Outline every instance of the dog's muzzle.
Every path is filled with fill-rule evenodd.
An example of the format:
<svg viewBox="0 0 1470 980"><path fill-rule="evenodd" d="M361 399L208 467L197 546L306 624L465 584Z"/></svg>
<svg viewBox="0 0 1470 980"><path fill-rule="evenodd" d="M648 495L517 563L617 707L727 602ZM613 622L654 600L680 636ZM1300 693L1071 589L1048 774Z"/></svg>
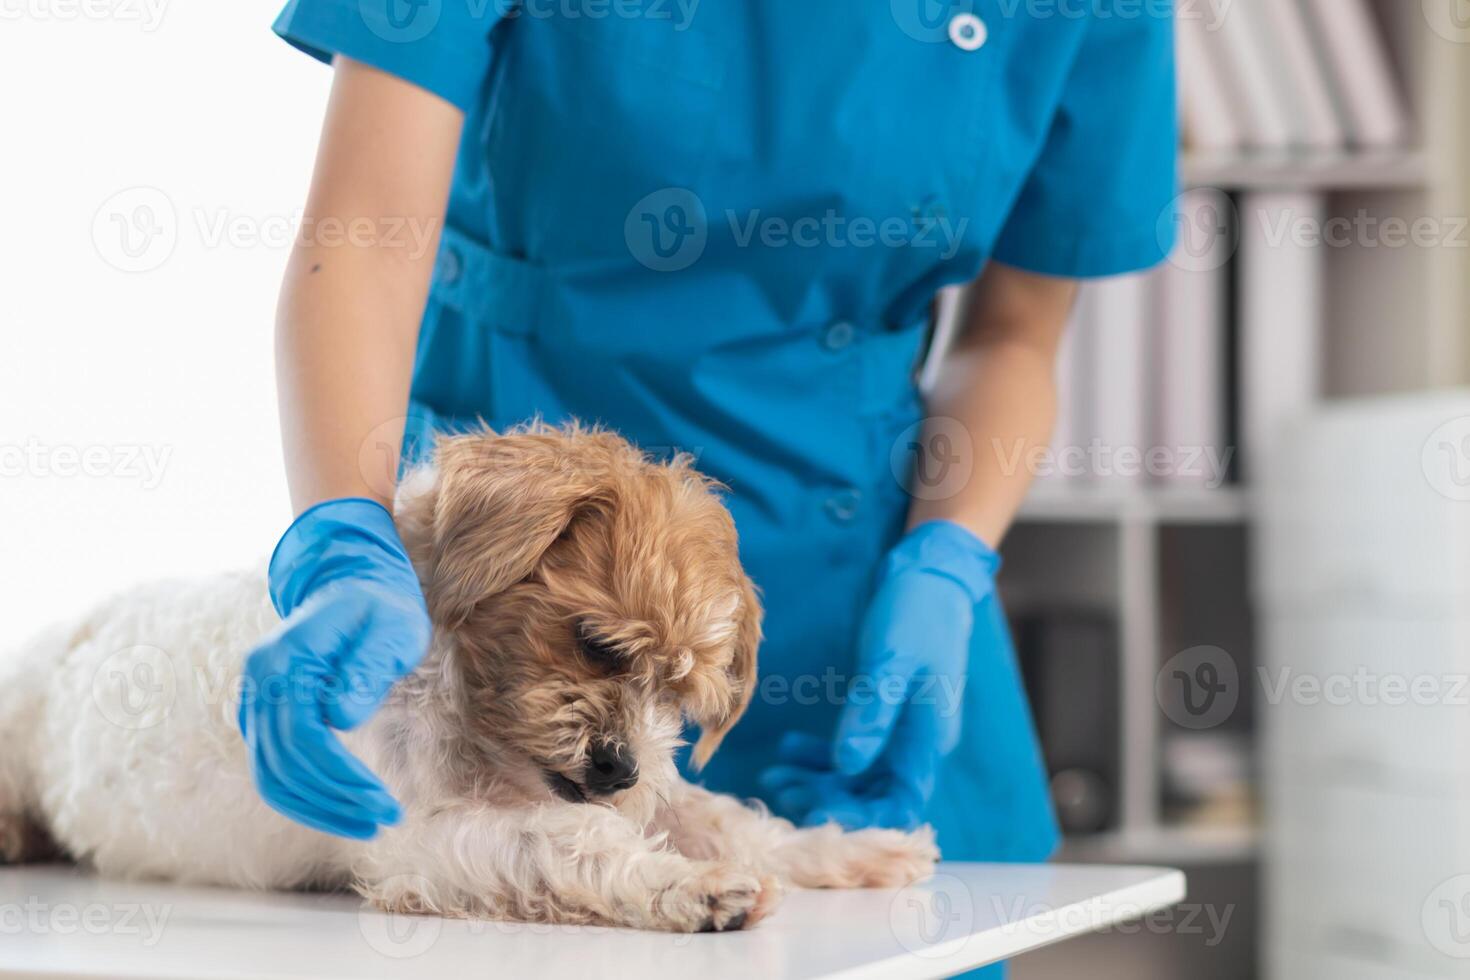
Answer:
<svg viewBox="0 0 1470 980"><path fill-rule="evenodd" d="M633 787L638 782L638 769L636 759L622 745L614 743L592 749L584 773L585 788L594 795L607 795Z"/></svg>
<svg viewBox="0 0 1470 980"><path fill-rule="evenodd" d="M549 769L545 770L545 777L549 787L558 797L569 802L583 803L630 788L638 782L639 775L636 759L621 745L610 744L591 749L581 782L575 781L560 773Z"/></svg>

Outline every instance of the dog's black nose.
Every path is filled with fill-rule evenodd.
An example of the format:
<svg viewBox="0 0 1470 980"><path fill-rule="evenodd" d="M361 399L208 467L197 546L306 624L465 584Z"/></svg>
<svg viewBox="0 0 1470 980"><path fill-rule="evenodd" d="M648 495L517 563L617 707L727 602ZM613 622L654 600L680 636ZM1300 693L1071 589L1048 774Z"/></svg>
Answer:
<svg viewBox="0 0 1470 980"><path fill-rule="evenodd" d="M590 752L584 778L586 787L592 794L605 795L629 788L636 784L638 777L636 760L627 749L617 744L608 744L593 748Z"/></svg>

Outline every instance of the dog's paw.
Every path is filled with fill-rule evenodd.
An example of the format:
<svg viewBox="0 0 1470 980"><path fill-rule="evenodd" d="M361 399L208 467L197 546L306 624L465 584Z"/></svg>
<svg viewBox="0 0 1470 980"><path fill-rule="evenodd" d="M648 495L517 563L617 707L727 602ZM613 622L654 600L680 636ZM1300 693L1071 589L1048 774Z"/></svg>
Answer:
<svg viewBox="0 0 1470 980"><path fill-rule="evenodd" d="M936 845L932 828L925 826L913 832L876 829L863 830L850 835L853 845L863 852L857 857L855 870L859 881L858 887L901 887L932 874L939 859L939 851Z"/></svg>
<svg viewBox="0 0 1470 980"><path fill-rule="evenodd" d="M770 913L781 900L781 888L778 879L735 864L711 862L697 865L695 872L666 886L655 901L656 925L660 928L682 932L721 932L750 928Z"/></svg>
<svg viewBox="0 0 1470 980"><path fill-rule="evenodd" d="M810 888L892 888L901 887L932 874L939 856L932 828L925 826L913 832L874 828L842 833L834 824L809 832L813 838L802 841L798 848L799 857L791 864L790 877L795 885Z"/></svg>

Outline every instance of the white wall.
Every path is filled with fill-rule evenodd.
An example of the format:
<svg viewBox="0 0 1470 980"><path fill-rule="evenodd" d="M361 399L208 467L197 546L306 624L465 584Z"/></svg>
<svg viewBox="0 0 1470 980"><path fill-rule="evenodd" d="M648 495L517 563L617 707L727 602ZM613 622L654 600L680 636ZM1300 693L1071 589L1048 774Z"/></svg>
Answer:
<svg viewBox="0 0 1470 980"><path fill-rule="evenodd" d="M292 49L268 31L278 0L0 0L0 240L0 647L108 592L149 577L231 567L263 559L290 517L278 449L271 357L272 309L297 210L303 199L330 71ZM119 221L143 223L150 207L157 235L135 260L122 252ZM222 219L233 223L235 234L217 235Z"/></svg>

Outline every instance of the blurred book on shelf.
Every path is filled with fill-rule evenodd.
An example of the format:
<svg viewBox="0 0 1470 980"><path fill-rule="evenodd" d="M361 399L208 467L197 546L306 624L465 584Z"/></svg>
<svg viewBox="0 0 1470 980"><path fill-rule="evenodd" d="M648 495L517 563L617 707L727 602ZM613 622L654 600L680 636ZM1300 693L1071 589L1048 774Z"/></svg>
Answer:
<svg viewBox="0 0 1470 980"><path fill-rule="evenodd" d="M1326 224L1326 200L1317 192L1255 192L1242 198L1243 220L1239 256L1237 319L1240 372L1239 408L1245 479L1255 481L1287 424L1306 413L1321 394L1321 325L1323 303L1321 230Z"/></svg>
<svg viewBox="0 0 1470 980"><path fill-rule="evenodd" d="M1278 53L1272 49L1272 39L1267 30L1264 13L1247 0L1238 0L1234 7L1219 17L1217 29L1207 32L1207 42L1218 46L1223 77L1236 117L1242 121L1242 140L1245 146L1260 150L1279 150L1288 148L1300 138L1288 109L1291 100L1283 97L1283 77L1280 70ZM1269 2L1294 2L1294 0L1269 0Z"/></svg>
<svg viewBox="0 0 1470 980"><path fill-rule="evenodd" d="M1210 19L1208 9L1179 10L1176 29L1181 121L1186 149L1206 154L1265 155L1331 155L1357 150L1402 149L1410 133L1408 108L1391 65L1384 37L1366 0L1239 0Z"/></svg>
<svg viewBox="0 0 1470 980"><path fill-rule="evenodd" d="M1096 397L1090 415L1090 434L1106 455L1099 453L1089 461L1096 475L1116 483L1140 483L1148 473L1142 455L1149 438L1150 399L1144 396L1148 389L1149 359L1144 340L1149 314L1148 278L1143 274L1132 274L1099 280L1089 286L1093 361L1091 390Z"/></svg>
<svg viewBox="0 0 1470 980"><path fill-rule="evenodd" d="M1366 148L1399 148L1407 141L1409 130L1408 109L1393 74L1381 28L1376 22L1366 0L1298 0L1303 4L1351 145Z"/></svg>
<svg viewBox="0 0 1470 980"><path fill-rule="evenodd" d="M1205 20L1194 17L1179 17L1176 22L1177 64L1181 127L1186 146L1196 151L1226 153L1238 151L1244 144L1243 124L1232 100L1221 57L1223 53L1211 38Z"/></svg>
<svg viewBox="0 0 1470 980"><path fill-rule="evenodd" d="M1226 361L1228 352L1229 290L1227 270L1237 232L1232 201L1219 191L1194 190L1181 197L1177 219L1178 241L1173 257L1153 276L1151 300L1155 308L1148 327L1148 344L1157 365L1153 434L1158 445L1168 447L1205 447L1221 453L1228 442ZM1210 481L1205 467L1188 468L1181 465L1164 474L1163 480L1173 485L1206 488Z"/></svg>
<svg viewBox="0 0 1470 980"><path fill-rule="evenodd" d="M1321 152L1340 151L1346 146L1347 136L1333 98L1332 88L1317 53L1306 8L1297 0L1238 0L1244 14L1262 37L1271 73L1270 82L1275 88L1275 95L1285 101L1289 129L1289 145Z"/></svg>

